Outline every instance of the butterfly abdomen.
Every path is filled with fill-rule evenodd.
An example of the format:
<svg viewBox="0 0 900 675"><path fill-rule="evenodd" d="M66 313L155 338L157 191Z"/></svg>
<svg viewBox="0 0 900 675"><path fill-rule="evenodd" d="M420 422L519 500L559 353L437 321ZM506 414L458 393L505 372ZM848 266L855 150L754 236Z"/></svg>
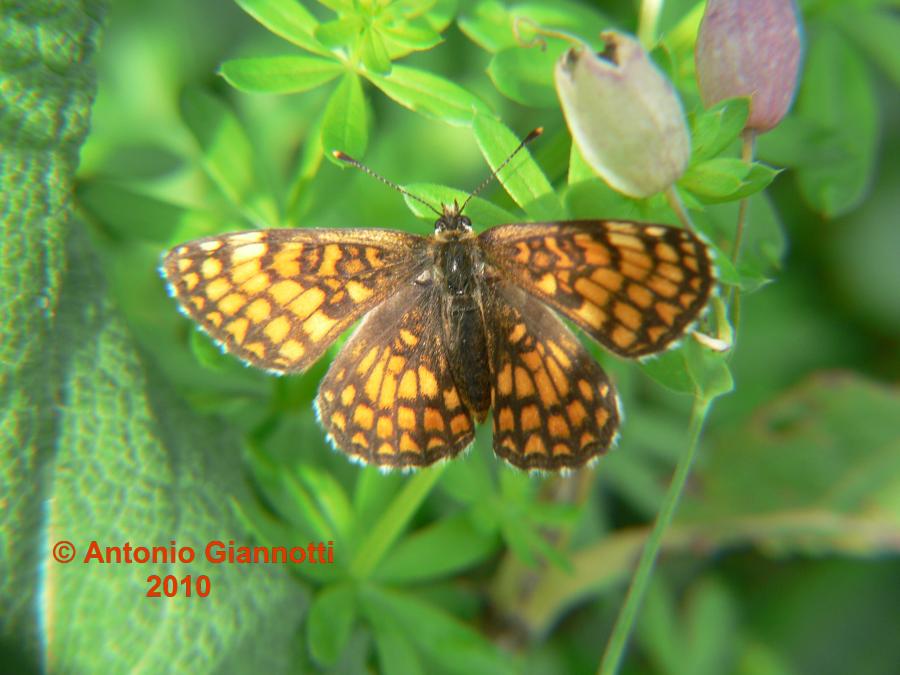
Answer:
<svg viewBox="0 0 900 675"><path fill-rule="evenodd" d="M439 244L435 261L442 307L442 340L454 381L469 409L478 421L484 421L490 407L490 375L488 347L481 298L481 285L480 270L483 266L473 238L465 237L460 239L453 239Z"/></svg>

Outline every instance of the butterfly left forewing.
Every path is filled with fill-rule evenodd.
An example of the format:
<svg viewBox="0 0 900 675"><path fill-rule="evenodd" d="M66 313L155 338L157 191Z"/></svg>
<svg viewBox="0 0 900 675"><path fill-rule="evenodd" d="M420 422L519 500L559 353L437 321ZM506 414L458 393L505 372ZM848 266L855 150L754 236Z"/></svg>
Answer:
<svg viewBox="0 0 900 675"><path fill-rule="evenodd" d="M662 351L684 333L705 307L714 284L714 275L707 248L697 236L686 230L670 226L622 221L565 221L561 222L502 225L482 233L478 238L491 264L500 275L556 309L613 352L626 357L638 357Z"/></svg>
<svg viewBox="0 0 900 675"><path fill-rule="evenodd" d="M609 378L569 329L540 302L517 287L502 282L497 284L488 312L490 326L494 450L498 455L518 468L530 470L556 470L580 467L606 450L613 442L619 421L617 397Z"/></svg>
<svg viewBox="0 0 900 675"><path fill-rule="evenodd" d="M377 229L305 229L261 230L228 234L194 241L174 247L163 259L163 272L182 309L229 352L258 367L277 372L299 372L310 366L344 330L369 310L381 303L398 283L414 274L425 239L408 234Z"/></svg>

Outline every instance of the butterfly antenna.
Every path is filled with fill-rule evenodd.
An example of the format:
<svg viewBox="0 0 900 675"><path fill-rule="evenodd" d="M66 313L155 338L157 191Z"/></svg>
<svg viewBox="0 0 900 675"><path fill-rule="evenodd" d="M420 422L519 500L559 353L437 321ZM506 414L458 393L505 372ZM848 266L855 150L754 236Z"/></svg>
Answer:
<svg viewBox="0 0 900 675"><path fill-rule="evenodd" d="M411 193L399 185L377 173L357 160L340 151L333 151L332 155L337 159L355 167L372 177L389 186L404 195L423 204L434 212L439 216L443 215L442 212L420 197Z"/></svg>
<svg viewBox="0 0 900 675"><path fill-rule="evenodd" d="M471 199L479 193L492 182L503 168L530 142L540 136L543 132L543 127L538 127L529 133L503 162L473 191L468 196L459 211L461 214Z"/></svg>

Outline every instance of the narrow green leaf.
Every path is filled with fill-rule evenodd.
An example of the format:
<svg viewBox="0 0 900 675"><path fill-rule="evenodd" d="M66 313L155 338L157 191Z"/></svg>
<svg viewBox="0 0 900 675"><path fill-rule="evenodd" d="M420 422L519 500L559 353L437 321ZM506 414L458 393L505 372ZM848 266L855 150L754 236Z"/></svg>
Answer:
<svg viewBox="0 0 900 675"><path fill-rule="evenodd" d="M482 0L458 19L459 26L463 33L483 49L491 53L496 53L503 49L509 49L517 46L515 39L510 29L511 18L508 10L505 5L497 0Z"/></svg>
<svg viewBox="0 0 900 675"><path fill-rule="evenodd" d="M735 672L738 664L738 630L739 622L733 596L725 584L713 578L708 577L700 580L689 591L685 610L686 646L683 672L699 675L716 675L720 673Z"/></svg>
<svg viewBox="0 0 900 675"><path fill-rule="evenodd" d="M252 93L293 93L306 91L313 89L334 79L344 70L343 66L335 61L303 56L278 56L271 57L236 59L227 61L222 64L219 72L231 85L240 90Z"/></svg>
<svg viewBox="0 0 900 675"><path fill-rule="evenodd" d="M322 127L322 147L328 153L339 150L356 157L363 156L367 147L368 125L368 111L360 79L355 73L347 73L343 77L331 96L325 110Z"/></svg>
<svg viewBox="0 0 900 675"><path fill-rule="evenodd" d="M692 150L691 163L697 163L715 157L729 145L739 138L749 115L749 98L737 98L721 101L708 109L700 112L693 121L691 133Z"/></svg>
<svg viewBox="0 0 900 675"><path fill-rule="evenodd" d="M679 186L684 188L701 198L724 198L734 193L743 186L744 180L750 172L751 168L749 163L736 158L721 157L708 160L690 166L678 182Z"/></svg>
<svg viewBox="0 0 900 675"><path fill-rule="evenodd" d="M802 194L815 209L831 217L845 213L858 205L868 190L873 172L879 131L878 106L872 75L867 65L852 45L832 27L820 25L810 44L805 73L796 107L798 114L815 124L821 132L811 149L819 149L817 161L808 161L808 149L804 164L796 170Z"/></svg>
<svg viewBox="0 0 900 675"><path fill-rule="evenodd" d="M530 107L555 107L559 105L553 79L554 66L560 55L568 46L560 40L551 40L547 49L526 49L519 47L504 49L494 55L488 68L488 73L497 89L504 95L514 101Z"/></svg>
<svg viewBox="0 0 900 675"><path fill-rule="evenodd" d="M338 539L345 542L353 517L353 510L348 497L341 484L329 473L315 467L307 465L301 465L297 470L301 480L314 497L321 512L331 525Z"/></svg>
<svg viewBox="0 0 900 675"><path fill-rule="evenodd" d="M467 213L476 227L486 227L499 224L515 222L517 219L515 215L479 197L474 197L469 202L466 208ZM456 201L461 206L469 196L468 193L444 186L427 183L417 183L404 186L412 193L421 198L439 210L443 204L451 205ZM410 208L417 216L432 219L436 218L436 214L423 204L405 197L407 203Z"/></svg>
<svg viewBox="0 0 900 675"><path fill-rule="evenodd" d="M689 337L685 340L684 354L689 374L694 382L698 396L705 400L710 401L717 397L731 392L734 387L734 382L727 364L727 354L714 352L702 346L694 338Z"/></svg>
<svg viewBox="0 0 900 675"><path fill-rule="evenodd" d="M334 665L343 651L349 639L357 613L356 592L351 584L345 583L326 587L316 595L310 607L307 626L307 644L313 658L321 664L327 666Z"/></svg>
<svg viewBox="0 0 900 675"><path fill-rule="evenodd" d="M360 53L362 61L369 72L384 75L390 72L391 68L391 62L386 45L380 31L374 28L369 28L365 33L362 43Z"/></svg>
<svg viewBox="0 0 900 675"><path fill-rule="evenodd" d="M437 607L405 593L368 586L361 589L360 598L371 621L377 621L382 614L389 615L397 624L412 643L435 664L439 664L443 671L468 675L472 673L489 673L500 675L514 672L507 659L498 651L496 647L478 633Z"/></svg>
<svg viewBox="0 0 900 675"><path fill-rule="evenodd" d="M834 9L840 12L837 17L844 18L835 24L854 41L857 47L867 54L872 61L877 64L892 81L896 87L900 87L900 36L900 19L897 14L886 10L865 12L852 9L848 11L836 5Z"/></svg>
<svg viewBox="0 0 900 675"><path fill-rule="evenodd" d="M352 15L321 24L316 29L316 38L324 45L330 49L344 48L357 43L365 27L360 16Z"/></svg>
<svg viewBox="0 0 900 675"><path fill-rule="evenodd" d="M200 149L202 165L207 174L233 206L256 224L277 225L280 219L274 200L256 181L254 173L255 160L251 143L245 131L235 115L223 102L199 89L188 89L183 93L181 103L182 114Z"/></svg>
<svg viewBox="0 0 900 675"><path fill-rule="evenodd" d="M405 584L438 578L456 573L479 563L498 549L499 541L496 535L488 534L472 526L470 515L461 514L445 518L404 538L389 552L373 577L384 583Z"/></svg>
<svg viewBox="0 0 900 675"><path fill-rule="evenodd" d="M682 348L673 348L662 354L642 359L640 363L643 372L659 383L675 392L687 394L693 393L695 389L694 383L688 372Z"/></svg>
<svg viewBox="0 0 900 675"><path fill-rule="evenodd" d="M427 22L415 21L382 28L381 32L391 58L395 60L413 51L421 51L430 49L443 42L440 33L430 28Z"/></svg>
<svg viewBox="0 0 900 675"><path fill-rule="evenodd" d="M424 675L425 671L413 646L406 633L393 618L380 612L368 612L368 622L374 634L381 672L385 675Z"/></svg>
<svg viewBox="0 0 900 675"><path fill-rule="evenodd" d="M515 202L526 211L531 219L540 220L549 220L558 219L563 213L563 208L549 181L526 148L520 151L516 156L498 175L498 179ZM489 115L477 115L473 127L479 147L492 169L496 170L510 155L516 148L524 136L518 137L500 121Z"/></svg>
<svg viewBox="0 0 900 675"><path fill-rule="evenodd" d="M656 575L650 582L636 627L636 639L652 664L654 672L679 675L691 672L683 668L686 650L680 618L677 612L672 591L660 576Z"/></svg>
<svg viewBox="0 0 900 675"><path fill-rule="evenodd" d="M240 7L261 24L275 34L307 50L327 57L329 53L313 36L314 32L318 23L313 15L302 5L294 0L235 0Z"/></svg>
<svg viewBox="0 0 900 675"><path fill-rule="evenodd" d="M509 8L496 0L483 0L459 19L460 29L472 40L488 52L494 53L519 46L537 37L534 28L539 26L548 27L570 33L589 42L597 39L601 31L609 28L610 22L594 10L568 0L557 0L552 3L534 1L521 3ZM518 40L513 27L518 26L520 33Z"/></svg>
<svg viewBox="0 0 900 675"><path fill-rule="evenodd" d="M407 525L421 504L428 495L443 471L443 467L439 466L421 470L407 482L359 545L350 566L352 576L357 579L364 579L370 577Z"/></svg>
<svg viewBox="0 0 900 675"><path fill-rule="evenodd" d="M484 102L458 85L444 78L425 71L398 65L394 65L389 75L368 74L369 79L388 96L405 107L431 118L438 119L457 126L470 126L475 114L482 113L488 114L489 110Z"/></svg>

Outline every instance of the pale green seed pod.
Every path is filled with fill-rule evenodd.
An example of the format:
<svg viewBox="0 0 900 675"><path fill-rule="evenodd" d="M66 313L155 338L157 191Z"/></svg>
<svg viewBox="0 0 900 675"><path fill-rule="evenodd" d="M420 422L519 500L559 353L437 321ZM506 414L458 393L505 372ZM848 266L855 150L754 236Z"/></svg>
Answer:
<svg viewBox="0 0 900 675"><path fill-rule="evenodd" d="M590 166L613 188L629 196L643 198L665 190L683 174L690 157L690 138L681 103L672 85L634 38L617 32L606 32L601 35L607 47L599 56L586 47L569 49L555 65L555 84L565 117L575 143Z"/></svg>
<svg viewBox="0 0 900 675"><path fill-rule="evenodd" d="M800 23L793 0L708 0L696 43L695 56L699 89L704 105L708 107L724 99L742 96L750 97L750 113L746 128L761 132L770 130L780 122L790 107L796 90L801 51Z"/></svg>

